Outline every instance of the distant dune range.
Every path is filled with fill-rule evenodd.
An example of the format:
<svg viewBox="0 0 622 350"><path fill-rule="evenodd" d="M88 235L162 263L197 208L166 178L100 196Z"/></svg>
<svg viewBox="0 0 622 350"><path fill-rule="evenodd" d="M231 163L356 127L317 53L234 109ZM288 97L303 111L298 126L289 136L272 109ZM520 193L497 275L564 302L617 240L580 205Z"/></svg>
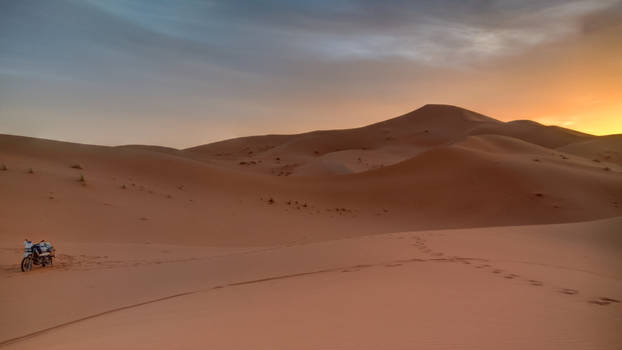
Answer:
<svg viewBox="0 0 622 350"><path fill-rule="evenodd" d="M408 114L361 128L312 132L295 135L272 135L237 138L182 150L153 146L92 146L0 134L0 161L8 169L0 172L2 236L18 240L25 236L83 240L234 245L313 241L373 233L412 230L574 222L622 215L622 135L594 136L554 126L545 126L529 121L502 122L458 107L443 105L427 105Z"/></svg>

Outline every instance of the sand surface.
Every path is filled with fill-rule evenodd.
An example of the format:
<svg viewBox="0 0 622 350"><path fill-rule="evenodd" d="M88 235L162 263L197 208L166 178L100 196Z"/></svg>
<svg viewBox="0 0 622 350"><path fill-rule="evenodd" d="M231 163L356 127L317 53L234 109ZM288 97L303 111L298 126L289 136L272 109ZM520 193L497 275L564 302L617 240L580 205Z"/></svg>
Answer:
<svg viewBox="0 0 622 350"><path fill-rule="evenodd" d="M475 229L405 232L295 245L246 249L148 245L104 245L106 257L86 256L61 259L62 264L49 270L39 269L28 274L4 269L1 288L3 315L0 336L4 346L17 349L32 349L44 346L54 349L159 348L191 349L198 346L228 349L308 349L327 348L350 349L403 349L407 348L440 349L522 349L536 346L540 349L618 349L622 343L622 304L622 267L620 236L622 218L587 223ZM67 253L91 252L92 246L67 244Z"/></svg>
<svg viewBox="0 0 622 350"><path fill-rule="evenodd" d="M271 135L240 138L184 149L137 145L110 147L78 144L0 134L0 347L20 349L48 348L57 349L189 349L193 348L258 349L621 349L622 345L622 149L620 135L595 136L527 121L504 122L453 106L428 105L402 116L357 129L317 131L298 135ZM59 252L54 267L19 272L23 238L51 240Z"/></svg>

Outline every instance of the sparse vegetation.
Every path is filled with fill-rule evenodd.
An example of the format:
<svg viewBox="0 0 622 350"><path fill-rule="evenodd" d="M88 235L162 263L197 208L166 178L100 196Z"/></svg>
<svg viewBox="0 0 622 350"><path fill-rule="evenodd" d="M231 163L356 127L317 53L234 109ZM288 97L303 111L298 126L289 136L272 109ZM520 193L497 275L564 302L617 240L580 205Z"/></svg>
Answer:
<svg viewBox="0 0 622 350"><path fill-rule="evenodd" d="M603 170L608 171L612 170L608 167L604 167L606 168L603 168Z"/></svg>
<svg viewBox="0 0 622 350"><path fill-rule="evenodd" d="M127 187L124 183L121 187L121 189L127 189Z"/></svg>
<svg viewBox="0 0 622 350"><path fill-rule="evenodd" d="M6 171L8 170L7 166L3 163L1 164L0 165L0 171Z"/></svg>
<svg viewBox="0 0 622 350"><path fill-rule="evenodd" d="M34 170L31 168L29 168L28 173L30 174L34 174Z"/></svg>
<svg viewBox="0 0 622 350"><path fill-rule="evenodd" d="M81 174L78 180L78 182L79 182L84 185L86 184L86 180L83 174Z"/></svg>
<svg viewBox="0 0 622 350"><path fill-rule="evenodd" d="M275 202L276 201L272 198L269 198L268 201L269 204L274 204Z"/></svg>
<svg viewBox="0 0 622 350"><path fill-rule="evenodd" d="M543 193L535 193L534 195L537 197L543 197Z"/></svg>
<svg viewBox="0 0 622 350"><path fill-rule="evenodd" d="M70 166L71 168L76 169L82 170L84 168L79 164L74 164Z"/></svg>

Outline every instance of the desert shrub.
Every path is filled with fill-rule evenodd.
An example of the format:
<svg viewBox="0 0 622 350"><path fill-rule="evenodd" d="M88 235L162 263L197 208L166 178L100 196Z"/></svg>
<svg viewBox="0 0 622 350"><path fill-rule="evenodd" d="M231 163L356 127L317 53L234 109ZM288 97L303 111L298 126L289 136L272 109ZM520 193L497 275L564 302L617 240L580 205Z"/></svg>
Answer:
<svg viewBox="0 0 622 350"><path fill-rule="evenodd" d="M3 163L1 164L0 165L0 171L6 171L8 170L7 166Z"/></svg>
<svg viewBox="0 0 622 350"><path fill-rule="evenodd" d="M70 167L74 169L80 169L80 170L84 168L79 164L75 164L70 166Z"/></svg>

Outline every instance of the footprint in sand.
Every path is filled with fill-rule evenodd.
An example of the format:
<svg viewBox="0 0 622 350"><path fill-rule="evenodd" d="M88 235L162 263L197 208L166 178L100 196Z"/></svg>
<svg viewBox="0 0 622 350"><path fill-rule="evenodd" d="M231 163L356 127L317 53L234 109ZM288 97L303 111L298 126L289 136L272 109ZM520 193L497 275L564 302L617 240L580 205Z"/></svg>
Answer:
<svg viewBox="0 0 622 350"><path fill-rule="evenodd" d="M603 306L606 305L608 305L612 303L620 303L620 300L615 299L606 297L600 297L600 298L593 300L587 301L590 303Z"/></svg>
<svg viewBox="0 0 622 350"><path fill-rule="evenodd" d="M401 263L392 263L390 264L386 264L385 267L396 267L404 265Z"/></svg>
<svg viewBox="0 0 622 350"><path fill-rule="evenodd" d="M492 266L488 264L484 264L480 265L474 266L479 269L482 268L486 268Z"/></svg>
<svg viewBox="0 0 622 350"><path fill-rule="evenodd" d="M560 293L570 295L575 295L579 293L579 291L574 289L565 288L560 290Z"/></svg>
<svg viewBox="0 0 622 350"><path fill-rule="evenodd" d="M519 277L519 275L513 274L507 274L509 275L505 275L504 278L509 279L514 279L518 277Z"/></svg>
<svg viewBox="0 0 622 350"><path fill-rule="evenodd" d="M529 280L530 285L535 286L542 286L543 284L543 282L536 280Z"/></svg>
<svg viewBox="0 0 622 350"><path fill-rule="evenodd" d="M492 273L497 274L499 274L503 272L504 271L500 269L496 269L492 271Z"/></svg>

